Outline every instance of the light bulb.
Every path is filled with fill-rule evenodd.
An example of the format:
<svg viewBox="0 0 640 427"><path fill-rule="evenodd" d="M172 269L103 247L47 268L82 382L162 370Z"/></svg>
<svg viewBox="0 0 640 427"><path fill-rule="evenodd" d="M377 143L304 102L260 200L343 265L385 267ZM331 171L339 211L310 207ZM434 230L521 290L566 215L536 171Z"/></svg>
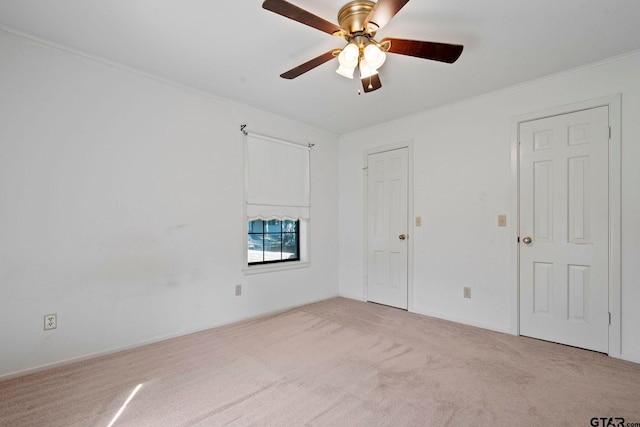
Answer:
<svg viewBox="0 0 640 427"><path fill-rule="evenodd" d="M377 45L373 44L368 44L364 50L364 56L369 66L377 70L386 60L386 55Z"/></svg>
<svg viewBox="0 0 640 427"><path fill-rule="evenodd" d="M360 60L359 69L361 79L370 77L373 75L378 74L377 70L369 65L367 60L368 59L364 58Z"/></svg>

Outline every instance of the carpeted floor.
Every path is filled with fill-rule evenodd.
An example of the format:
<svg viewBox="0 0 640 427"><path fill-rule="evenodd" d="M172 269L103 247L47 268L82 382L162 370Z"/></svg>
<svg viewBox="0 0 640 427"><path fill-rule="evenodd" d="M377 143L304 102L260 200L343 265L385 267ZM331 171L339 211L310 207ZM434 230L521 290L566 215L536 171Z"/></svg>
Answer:
<svg viewBox="0 0 640 427"><path fill-rule="evenodd" d="M108 426L126 401L130 400L113 426L503 426L593 426L591 418L624 418L625 425L640 426L640 365L613 359L601 354L527 338L512 336L413 314L383 306L338 298L293 309L284 313L222 327L11 380L0 382L0 426Z"/></svg>

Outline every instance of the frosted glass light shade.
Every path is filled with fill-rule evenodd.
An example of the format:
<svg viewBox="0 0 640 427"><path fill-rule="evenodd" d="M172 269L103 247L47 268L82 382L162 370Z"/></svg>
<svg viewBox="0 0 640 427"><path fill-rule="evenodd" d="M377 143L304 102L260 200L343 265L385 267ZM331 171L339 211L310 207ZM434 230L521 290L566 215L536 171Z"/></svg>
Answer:
<svg viewBox="0 0 640 427"><path fill-rule="evenodd" d="M339 68L335 71L344 77L351 79L353 78L353 74L354 72L355 66L351 68L348 68L340 64Z"/></svg>
<svg viewBox="0 0 640 427"><path fill-rule="evenodd" d="M348 68L352 68L356 66L358 62L360 52L359 51L359 47L354 43L349 43L341 52L338 57L340 64Z"/></svg>
<svg viewBox="0 0 640 427"><path fill-rule="evenodd" d="M338 70L335 71L344 77L352 79L353 77L354 70L358 63L359 53L359 47L353 43L349 43L340 53L338 56L339 66Z"/></svg>
<svg viewBox="0 0 640 427"><path fill-rule="evenodd" d="M373 68L377 70L386 60L386 55L379 47L374 44L370 44L365 47L364 52L364 56L369 66L369 67Z"/></svg>

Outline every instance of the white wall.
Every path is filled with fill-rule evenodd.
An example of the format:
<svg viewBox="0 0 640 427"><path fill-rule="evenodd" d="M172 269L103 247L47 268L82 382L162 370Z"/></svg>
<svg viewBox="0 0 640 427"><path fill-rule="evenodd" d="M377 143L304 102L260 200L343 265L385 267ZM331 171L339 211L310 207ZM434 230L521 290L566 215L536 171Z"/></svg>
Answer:
<svg viewBox="0 0 640 427"><path fill-rule="evenodd" d="M511 331L511 262L515 247L511 239L515 218L509 216L507 228L496 227L497 214L510 213L514 196L511 184L511 118L517 115L622 92L622 357L640 362L640 190L640 85L640 54L542 80L340 137L336 136L281 117L221 100L0 31L0 378L40 367L198 330L336 295L354 298L363 299L362 156L365 149L408 140L413 141L414 214L423 216L423 226L410 231L413 248L413 311L503 331ZM248 123L253 130L291 140L312 142L312 186L311 267L303 269L247 276L242 274L244 227L242 213L243 163L239 123ZM43 314L58 313L58 330L43 332ZM462 287L472 286L473 299L462 299ZM243 296L234 297L234 284L243 284Z"/></svg>
<svg viewBox="0 0 640 427"><path fill-rule="evenodd" d="M337 295L338 136L251 108L240 106L0 31L0 376L185 333ZM248 123L252 130L295 141L316 143L311 155L312 183L311 262L310 268L246 276L241 273L246 225L243 220L243 150L239 123ZM58 314L58 329L43 332L43 314ZM234 284L243 284L243 296L234 297Z"/></svg>
<svg viewBox="0 0 640 427"><path fill-rule="evenodd" d="M363 152L370 148L409 140L413 141L414 215L422 216L423 226L410 231L413 248L413 298L409 303L413 311L501 331L513 331L511 301L515 283L511 276L516 244L512 239L517 219L509 215L507 228L497 228L497 214L510 214L516 196L512 181L510 120L515 116L622 92L622 214L621 307L622 357L640 363L640 166L640 77L640 53L494 93L342 136L340 140L340 292L342 296L363 299L363 181L362 176ZM472 287L472 299L463 299L464 286Z"/></svg>

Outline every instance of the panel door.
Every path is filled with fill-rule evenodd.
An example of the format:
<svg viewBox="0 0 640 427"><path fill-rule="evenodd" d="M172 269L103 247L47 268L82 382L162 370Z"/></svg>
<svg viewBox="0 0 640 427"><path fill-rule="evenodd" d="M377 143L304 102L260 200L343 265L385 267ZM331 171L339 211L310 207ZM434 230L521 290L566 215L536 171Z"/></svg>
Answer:
<svg viewBox="0 0 640 427"><path fill-rule="evenodd" d="M520 124L520 278L520 334L602 352L608 352L608 247L609 237L608 214L608 106L561 115Z"/></svg>
<svg viewBox="0 0 640 427"><path fill-rule="evenodd" d="M368 300L374 302L404 309L408 308L408 260L407 256L408 244L407 226L408 222L408 148L403 148L369 155L367 172L368 212L368 246L367 251L368 257L367 286Z"/></svg>

